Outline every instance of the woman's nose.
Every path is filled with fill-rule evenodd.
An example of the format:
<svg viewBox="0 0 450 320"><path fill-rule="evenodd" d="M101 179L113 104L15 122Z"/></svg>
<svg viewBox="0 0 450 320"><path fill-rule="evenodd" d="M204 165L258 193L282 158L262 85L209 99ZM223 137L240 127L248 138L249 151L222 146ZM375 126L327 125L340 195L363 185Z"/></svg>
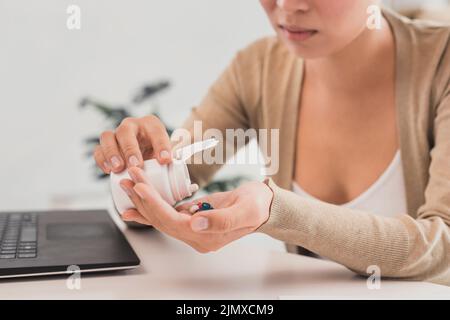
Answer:
<svg viewBox="0 0 450 320"><path fill-rule="evenodd" d="M278 7L287 12L308 11L309 7L308 1L302 0L277 0L276 3Z"/></svg>

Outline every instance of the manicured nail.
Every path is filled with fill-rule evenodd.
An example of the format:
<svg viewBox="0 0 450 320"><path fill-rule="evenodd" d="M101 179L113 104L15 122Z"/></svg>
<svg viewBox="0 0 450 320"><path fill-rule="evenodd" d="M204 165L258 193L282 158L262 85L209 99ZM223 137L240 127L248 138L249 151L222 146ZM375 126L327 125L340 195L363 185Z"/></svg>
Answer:
<svg viewBox="0 0 450 320"><path fill-rule="evenodd" d="M132 194L130 189L125 186L121 184L122 185L120 185L122 189L126 192L128 196L131 196Z"/></svg>
<svg viewBox="0 0 450 320"><path fill-rule="evenodd" d="M192 227L193 231L199 231L206 230L208 227L208 219L204 217L199 217L195 219L194 219L192 223Z"/></svg>
<svg viewBox="0 0 450 320"><path fill-rule="evenodd" d="M193 214L194 213L195 213L199 210L199 206L196 204L195 204L191 206L189 210L189 212Z"/></svg>
<svg viewBox="0 0 450 320"><path fill-rule="evenodd" d="M138 180L138 178L135 173L130 170L129 172L128 172L131 178L134 182L137 182Z"/></svg>
<svg viewBox="0 0 450 320"><path fill-rule="evenodd" d="M170 153L166 150L164 150L160 152L160 157L163 159L169 159L170 157Z"/></svg>
<svg viewBox="0 0 450 320"><path fill-rule="evenodd" d="M111 168L108 162L105 161L103 164L104 168L106 171L110 171L111 169Z"/></svg>
<svg viewBox="0 0 450 320"><path fill-rule="evenodd" d="M133 155L133 157L132 155L129 159L129 163L131 166L138 167L139 165L139 161L137 157Z"/></svg>
<svg viewBox="0 0 450 320"><path fill-rule="evenodd" d="M144 199L144 196L141 191L137 190L136 189L135 187L134 190L138 196L142 199Z"/></svg>
<svg viewBox="0 0 450 320"><path fill-rule="evenodd" d="M118 168L120 167L121 163L118 157L117 156L113 156L111 159L111 161L113 168L117 169Z"/></svg>

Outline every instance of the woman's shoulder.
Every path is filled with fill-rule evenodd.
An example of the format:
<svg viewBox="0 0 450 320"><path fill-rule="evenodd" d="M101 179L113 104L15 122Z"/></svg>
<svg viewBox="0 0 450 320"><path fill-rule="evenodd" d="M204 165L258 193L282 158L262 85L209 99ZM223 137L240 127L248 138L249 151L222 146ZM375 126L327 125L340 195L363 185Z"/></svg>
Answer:
<svg viewBox="0 0 450 320"><path fill-rule="evenodd" d="M422 62L416 64L418 69L422 70L424 74L433 74L432 85L436 101L442 100L446 95L450 94L450 90L449 86L450 82L450 24L446 24L422 20L412 20L407 24L411 34L410 40L413 44L412 48L416 53L416 58Z"/></svg>
<svg viewBox="0 0 450 320"><path fill-rule="evenodd" d="M249 114L254 114L254 108L260 106L262 96L267 88L273 88L274 83L282 91L280 87L283 83L287 86L288 82L282 81L286 75L292 73L294 65L299 59L291 53L278 37L274 36L267 36L252 42L238 51L235 56L231 65L231 69L233 76L239 83L240 96L245 105L248 109Z"/></svg>
<svg viewBox="0 0 450 320"><path fill-rule="evenodd" d="M414 79L417 89L427 87L431 83L433 98L437 101L441 100L448 92L448 86L450 82L450 24L423 20L410 19L391 12L386 15L393 28L399 48L402 53L401 58L408 67L410 73Z"/></svg>
<svg viewBox="0 0 450 320"><path fill-rule="evenodd" d="M417 49L421 49L423 51L428 51L433 50L437 54L442 55L449 54L450 50L450 23L448 24L425 20L412 20L405 18L404 21L405 26L409 32L410 39Z"/></svg>
<svg viewBox="0 0 450 320"><path fill-rule="evenodd" d="M252 66L261 69L277 62L284 62L285 65L290 60L299 59L294 56L277 36L273 35L260 38L252 42L238 51L236 57L237 60L244 66Z"/></svg>
<svg viewBox="0 0 450 320"><path fill-rule="evenodd" d="M428 57L431 53L436 58L440 58L450 52L450 23L444 23L425 20L411 19L386 9L385 9L384 13L393 28L395 36L402 46L407 46L411 54L417 54L424 57Z"/></svg>
<svg viewBox="0 0 450 320"><path fill-rule="evenodd" d="M286 73L290 73L295 64L302 60L291 53L284 43L277 36L267 36L254 41L238 51L235 57L234 62L236 69L241 75L245 82L260 84L264 82L267 83L268 78L272 81L276 82L278 78L283 78Z"/></svg>
<svg viewBox="0 0 450 320"><path fill-rule="evenodd" d="M409 35L414 35L420 38L438 37L449 37L450 33L450 22L441 22L429 20L421 19L412 19L395 12L387 8L383 8L383 13L394 29L398 29L402 28L408 31Z"/></svg>
<svg viewBox="0 0 450 320"><path fill-rule="evenodd" d="M434 21L428 20L415 19L410 19L405 17L404 16L402 20L404 24L411 32L420 38L428 38L432 37L439 38L448 39L450 35L450 22L448 23Z"/></svg>

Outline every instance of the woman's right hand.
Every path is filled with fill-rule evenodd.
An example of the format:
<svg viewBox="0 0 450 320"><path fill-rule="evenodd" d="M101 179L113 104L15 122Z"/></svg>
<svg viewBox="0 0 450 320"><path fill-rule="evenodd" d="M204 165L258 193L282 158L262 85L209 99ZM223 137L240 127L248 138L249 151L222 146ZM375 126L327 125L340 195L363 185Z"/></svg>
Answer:
<svg viewBox="0 0 450 320"><path fill-rule="evenodd" d="M170 140L165 127L159 118L153 115L149 115L141 118L125 118L115 131L106 131L101 134L100 139L100 144L95 148L94 157L97 164L107 175L112 172L118 173L130 167L143 167L143 161L149 159L156 158L160 164L168 164L172 161Z"/></svg>

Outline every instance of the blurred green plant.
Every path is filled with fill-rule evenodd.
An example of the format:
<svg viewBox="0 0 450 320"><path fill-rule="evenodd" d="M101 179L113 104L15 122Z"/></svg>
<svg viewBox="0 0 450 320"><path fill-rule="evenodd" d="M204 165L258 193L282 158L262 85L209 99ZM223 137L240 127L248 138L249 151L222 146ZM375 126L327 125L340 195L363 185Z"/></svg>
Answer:
<svg viewBox="0 0 450 320"><path fill-rule="evenodd" d="M155 98L160 94L170 88L170 82L166 80L152 82L141 87L132 98L129 105L117 105L105 103L90 97L83 97L79 103L79 109L85 109L90 108L104 116L108 123L106 130L112 130L119 126L123 119L134 116L133 109L138 107L147 102L150 106L148 114L152 114L158 117L164 124L169 136L173 133L174 129L164 122L160 114L158 105ZM207 193L219 192L231 190L235 188L244 181L249 180L246 176L236 176L228 179L216 179L202 189ZM99 134L94 136L89 136L83 140L87 147L86 157L93 159L94 150L99 143ZM109 176L104 174L93 162L93 167L95 178L100 181Z"/></svg>

